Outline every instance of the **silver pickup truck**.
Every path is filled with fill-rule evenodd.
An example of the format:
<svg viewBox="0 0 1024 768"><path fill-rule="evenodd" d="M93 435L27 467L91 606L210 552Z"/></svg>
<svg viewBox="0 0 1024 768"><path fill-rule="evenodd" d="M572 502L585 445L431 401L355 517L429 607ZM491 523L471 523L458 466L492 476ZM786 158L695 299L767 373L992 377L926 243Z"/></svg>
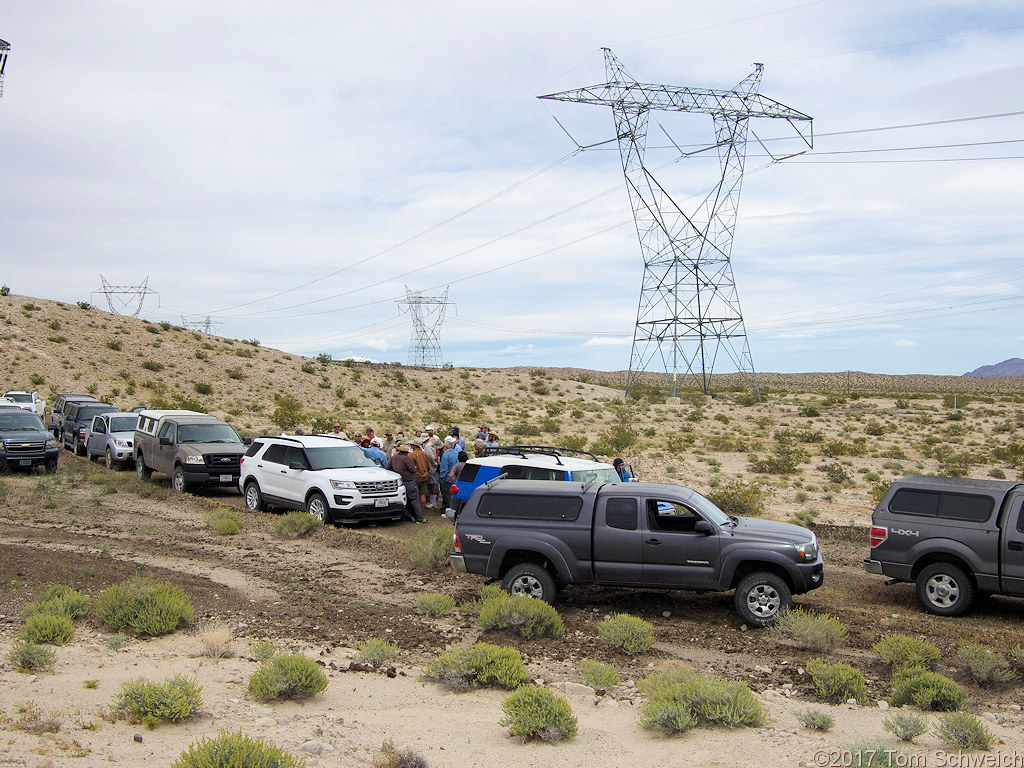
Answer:
<svg viewBox="0 0 1024 768"><path fill-rule="evenodd" d="M982 480L927 476L910 476L894 482L873 513L869 537L870 555L863 561L867 572L889 576L895 582L915 582L918 601L925 610L938 615L957 616L967 611L978 593L1024 596L1024 484L1010 481Z"/></svg>
<svg viewBox="0 0 1024 768"><path fill-rule="evenodd" d="M138 423L134 435L134 458L139 479L147 479L155 471L170 475L172 490L183 492L197 486L237 486L240 474L240 460L251 440L247 438L243 441L228 424L211 415L185 410L144 410L139 413Z"/></svg>

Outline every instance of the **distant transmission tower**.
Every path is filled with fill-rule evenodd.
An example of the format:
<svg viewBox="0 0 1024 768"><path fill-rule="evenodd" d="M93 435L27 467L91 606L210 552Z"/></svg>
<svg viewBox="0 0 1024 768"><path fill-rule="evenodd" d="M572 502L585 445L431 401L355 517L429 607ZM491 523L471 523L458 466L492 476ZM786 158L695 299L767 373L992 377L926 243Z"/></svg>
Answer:
<svg viewBox="0 0 1024 768"><path fill-rule="evenodd" d="M141 312L145 298L149 295L158 295L156 291L148 288L148 275L141 285L131 286L115 286L108 283L101 274L102 287L93 293L104 293L111 313L122 315L128 314L122 310L130 309L134 304L134 310L130 313L132 317L138 317Z"/></svg>
<svg viewBox="0 0 1024 768"><path fill-rule="evenodd" d="M754 72L731 91L637 83L608 48L604 49L607 83L539 97L545 99L603 105L612 107L623 168L645 267L629 369L627 391L658 357L669 379L672 397L677 395L679 372L694 377L703 392L707 394L718 353L724 349L739 371L747 373L753 393L760 396L744 326L730 259L742 178L749 119L759 117L787 119L807 145L812 146L811 117L757 93L763 66L756 63ZM644 163L648 117L651 110L703 113L712 115L722 178L692 212L684 212Z"/></svg>
<svg viewBox="0 0 1024 768"><path fill-rule="evenodd" d="M448 287L441 296L428 297L412 291L406 287L406 299L399 305L405 305L412 319L412 333L409 350L408 366L435 368L444 367L440 346L440 332L447 306L451 303L447 299Z"/></svg>
<svg viewBox="0 0 1024 768"><path fill-rule="evenodd" d="M10 44L4 40L0 40L0 98L3 94L4 76L5 68L10 48Z"/></svg>
<svg viewBox="0 0 1024 768"><path fill-rule="evenodd" d="M217 334L219 331L224 324L213 320L209 314L197 320L191 320L182 314L181 319L182 327L203 332L207 334Z"/></svg>

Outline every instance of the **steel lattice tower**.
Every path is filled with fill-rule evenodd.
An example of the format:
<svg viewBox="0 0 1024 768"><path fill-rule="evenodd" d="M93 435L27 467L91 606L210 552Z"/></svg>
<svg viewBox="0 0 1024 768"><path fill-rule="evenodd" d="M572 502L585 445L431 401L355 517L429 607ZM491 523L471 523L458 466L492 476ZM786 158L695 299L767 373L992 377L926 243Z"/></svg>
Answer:
<svg viewBox="0 0 1024 768"><path fill-rule="evenodd" d="M398 304L407 306L413 324L409 350L408 365L417 367L434 368L443 368L443 361L440 346L440 332L447 305L452 303L447 300L448 288L439 296L429 297L412 291L406 287L406 299Z"/></svg>
<svg viewBox="0 0 1024 768"><path fill-rule="evenodd" d="M763 66L756 63L754 72L731 91L637 83L608 48L604 49L607 83L539 97L545 99L611 106L613 112L621 158L645 267L630 362L627 391L658 357L668 376L672 396L676 396L680 371L695 378L702 391L707 394L713 369L720 352L724 350L739 370L749 375L751 388L760 397L730 261L745 155L749 118L784 118L810 147L812 142L811 117L757 93ZM721 170L720 180L692 211L684 211L644 163L648 118L651 110L702 113L712 115Z"/></svg>
<svg viewBox="0 0 1024 768"><path fill-rule="evenodd" d="M10 49L10 44L0 38L0 98L3 94L4 70L5 71L6 64Z"/></svg>
<svg viewBox="0 0 1024 768"><path fill-rule="evenodd" d="M119 315L124 314L121 310L130 308L133 303L135 307L130 316L137 318L140 314L146 297L150 295L157 295L156 291L148 288L148 275L141 285L133 286L117 286L109 284L101 274L102 288L94 292L104 294L111 312ZM115 297L117 297L117 305L115 306Z"/></svg>

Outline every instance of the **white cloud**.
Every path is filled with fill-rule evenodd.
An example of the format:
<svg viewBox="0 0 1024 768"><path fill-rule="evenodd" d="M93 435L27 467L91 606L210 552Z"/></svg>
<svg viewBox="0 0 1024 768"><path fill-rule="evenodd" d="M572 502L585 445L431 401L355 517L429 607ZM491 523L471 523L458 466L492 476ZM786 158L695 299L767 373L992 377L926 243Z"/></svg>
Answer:
<svg viewBox="0 0 1024 768"><path fill-rule="evenodd" d="M905 339L901 339L894 342L892 346L899 348L909 348L917 346L912 340Z"/></svg>
<svg viewBox="0 0 1024 768"><path fill-rule="evenodd" d="M609 346L631 346L633 339L628 337L624 338L604 337L592 337L585 342L583 346L594 346L598 347Z"/></svg>
<svg viewBox="0 0 1024 768"><path fill-rule="evenodd" d="M515 356L532 354L534 351L534 344L522 344L510 345L501 350L490 353L497 355L508 355Z"/></svg>

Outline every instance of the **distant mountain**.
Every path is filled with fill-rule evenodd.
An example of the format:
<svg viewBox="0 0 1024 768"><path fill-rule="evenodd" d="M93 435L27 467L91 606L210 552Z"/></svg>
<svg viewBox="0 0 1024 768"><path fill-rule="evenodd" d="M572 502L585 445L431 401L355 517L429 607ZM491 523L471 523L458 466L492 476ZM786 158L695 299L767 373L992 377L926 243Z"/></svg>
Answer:
<svg viewBox="0 0 1024 768"><path fill-rule="evenodd" d="M1020 358L1012 358L994 365L987 365L983 366L963 375L974 377L995 377L1018 376L1024 376L1024 359Z"/></svg>

